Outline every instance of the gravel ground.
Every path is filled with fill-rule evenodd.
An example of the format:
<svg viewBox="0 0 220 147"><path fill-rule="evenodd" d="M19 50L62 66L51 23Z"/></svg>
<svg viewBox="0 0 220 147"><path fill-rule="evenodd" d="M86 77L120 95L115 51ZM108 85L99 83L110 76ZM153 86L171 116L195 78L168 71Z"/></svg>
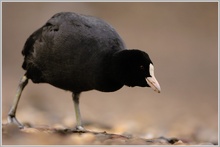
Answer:
<svg viewBox="0 0 220 147"><path fill-rule="evenodd" d="M134 136L131 134L118 134L108 133L107 131L99 132L94 131L78 132L72 129L62 128L60 126L55 128L47 127L43 126L34 128L26 127L20 130L16 125L10 124L6 124L2 126L4 145L74 145L129 145L217 145L217 142L193 142L188 140L184 140L180 138L167 138L163 136L156 138L147 139L143 137Z"/></svg>

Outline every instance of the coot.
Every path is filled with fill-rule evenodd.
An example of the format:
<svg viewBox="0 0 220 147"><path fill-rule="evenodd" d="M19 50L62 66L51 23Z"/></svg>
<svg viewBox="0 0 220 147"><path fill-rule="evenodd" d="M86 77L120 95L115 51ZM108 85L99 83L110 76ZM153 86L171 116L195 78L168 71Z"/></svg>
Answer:
<svg viewBox="0 0 220 147"><path fill-rule="evenodd" d="M9 112L8 117L9 123L16 123L21 129L23 126L16 118L16 111L21 94L29 79L31 79L33 83L47 83L64 90L71 91L76 113L76 130L83 131L79 106L79 97L81 92L95 89L96 90L104 92L112 92L118 90L124 86L124 85L132 87L136 86L145 87L150 87L157 92L161 91L160 86L154 75L154 66L148 54L140 50L134 49L126 49L122 39L112 26L101 19L91 16L84 15L71 12L62 12L54 15L40 28L33 33L27 40L22 51L24 57L24 61L22 67L26 71L20 82L13 104Z"/></svg>

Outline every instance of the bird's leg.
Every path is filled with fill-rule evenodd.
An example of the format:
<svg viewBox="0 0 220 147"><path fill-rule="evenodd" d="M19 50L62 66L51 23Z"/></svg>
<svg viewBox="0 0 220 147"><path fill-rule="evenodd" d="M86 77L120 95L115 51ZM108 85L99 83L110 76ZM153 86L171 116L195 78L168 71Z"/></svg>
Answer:
<svg viewBox="0 0 220 147"><path fill-rule="evenodd" d="M75 112L76 118L76 123L77 123L76 127L76 131L85 131L85 130L82 126L81 116L80 112L79 103L79 99L80 93L73 93L72 96L74 103Z"/></svg>
<svg viewBox="0 0 220 147"><path fill-rule="evenodd" d="M8 123L14 123L20 127L18 128L23 128L24 126L17 120L16 116L16 112L17 108L20 98L22 92L24 88L27 84L28 83L28 79L25 74L21 79L16 93L13 103L8 114Z"/></svg>

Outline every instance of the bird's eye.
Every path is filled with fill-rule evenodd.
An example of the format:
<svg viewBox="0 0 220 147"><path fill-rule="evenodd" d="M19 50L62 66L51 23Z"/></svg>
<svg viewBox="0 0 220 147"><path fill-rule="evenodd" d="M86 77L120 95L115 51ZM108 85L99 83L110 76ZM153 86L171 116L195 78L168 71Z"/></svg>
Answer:
<svg viewBox="0 0 220 147"><path fill-rule="evenodd" d="M145 69L143 65L140 65L140 69L143 70Z"/></svg>

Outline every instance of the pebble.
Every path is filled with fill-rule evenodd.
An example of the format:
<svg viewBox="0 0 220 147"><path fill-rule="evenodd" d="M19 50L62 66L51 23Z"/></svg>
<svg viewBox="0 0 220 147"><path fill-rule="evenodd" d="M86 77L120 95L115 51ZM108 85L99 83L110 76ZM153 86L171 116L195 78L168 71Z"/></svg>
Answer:
<svg viewBox="0 0 220 147"><path fill-rule="evenodd" d="M185 144L180 140L179 140L172 145L187 145Z"/></svg>
<svg viewBox="0 0 220 147"><path fill-rule="evenodd" d="M25 128L21 130L22 132L29 133L40 133L42 132L35 128Z"/></svg>

